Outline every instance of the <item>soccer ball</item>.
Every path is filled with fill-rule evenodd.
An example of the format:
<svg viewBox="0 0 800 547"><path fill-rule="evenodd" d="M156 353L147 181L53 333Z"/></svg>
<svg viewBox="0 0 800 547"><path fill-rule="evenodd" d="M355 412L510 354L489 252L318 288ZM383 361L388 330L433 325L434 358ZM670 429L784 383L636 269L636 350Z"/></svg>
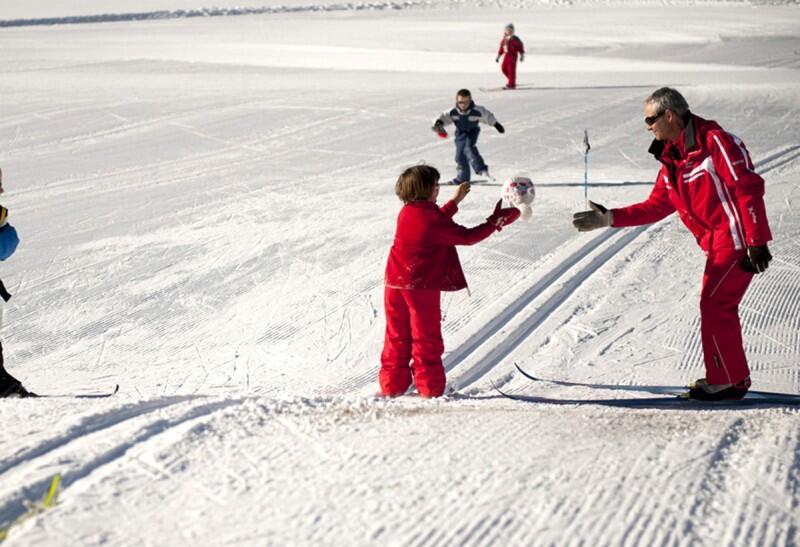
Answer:
<svg viewBox="0 0 800 547"><path fill-rule="evenodd" d="M533 183L530 178L521 176L515 176L507 180L503 185L501 197L512 205L516 207L520 210L522 220L528 220L531 216L532 212L531 207L535 197L535 188Z"/></svg>

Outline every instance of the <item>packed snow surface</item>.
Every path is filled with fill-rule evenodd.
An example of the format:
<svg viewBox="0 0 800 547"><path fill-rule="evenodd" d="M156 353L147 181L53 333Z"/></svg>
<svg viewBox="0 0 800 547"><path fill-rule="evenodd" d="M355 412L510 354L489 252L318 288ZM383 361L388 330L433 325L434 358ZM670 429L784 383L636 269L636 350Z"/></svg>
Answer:
<svg viewBox="0 0 800 547"><path fill-rule="evenodd" d="M10 528L8 545L617 545L787 545L800 543L800 410L784 407L638 408L511 401L494 390L565 400L640 398L703 376L698 304L704 256L676 217L642 228L577 234L570 215L584 207L582 138L589 130L589 198L612 208L646 198L657 170L642 117L642 99L665 84L681 89L695 112L743 138L766 182L766 201L774 235L772 267L754 280L740 310L755 389L800 394L800 7L793 3L452 1L365 4L215 1L216 17L183 16L209 7L185 0L55 2L39 0L0 6L0 45L0 154L6 207L23 243L0 272L14 298L4 306L2 338L7 368L34 391L56 397L0 401L0 529L18 520L60 472L63 486L58 505ZM533 216L460 253L471 290L442 295L449 395L439 400L380 399L376 378L383 337L383 270L400 206L392 187L401 169L424 160L452 178L454 142L436 138L429 126L463 86L495 114L508 131L484 130L478 144L497 182L476 183L455 219L468 226L483 222L510 176L528 176L537 184ZM529 52L519 69L520 90L506 92L494 57L503 27L512 20ZM118 383L121 392L105 400L70 397L111 390ZM154 18L85 17L146 12L171 14ZM579 385L530 381L514 365L530 373Z"/></svg>

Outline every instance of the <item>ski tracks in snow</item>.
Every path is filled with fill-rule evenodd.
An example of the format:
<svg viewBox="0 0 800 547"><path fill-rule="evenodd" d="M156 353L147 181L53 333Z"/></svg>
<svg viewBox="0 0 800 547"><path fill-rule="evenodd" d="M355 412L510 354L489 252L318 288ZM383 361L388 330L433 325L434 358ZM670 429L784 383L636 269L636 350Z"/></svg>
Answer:
<svg viewBox="0 0 800 547"><path fill-rule="evenodd" d="M597 270L647 228L640 227L622 233L612 230L606 230L581 247L553 268L514 303L492 319L479 335L469 340L451 352L444 361L447 372L454 371L459 373L453 383L460 390L476 382L508 356ZM514 325L514 319L530 311L529 307L536 310ZM471 356L479 352L483 354L472 362ZM482 350L481 347L496 336L495 340Z"/></svg>
<svg viewBox="0 0 800 547"><path fill-rule="evenodd" d="M6 526L24 513L27 501L37 499L47 488L54 474L60 473L62 477L62 488L69 488L74 493L85 491L102 478L114 472L116 464L138 458L144 453L154 454L167 446L177 443L186 432L197 426L217 412L242 403L244 399L216 399L204 397L172 396L114 407L102 412L85 416L65 431L0 461L0 485L0 521L0 525Z"/></svg>

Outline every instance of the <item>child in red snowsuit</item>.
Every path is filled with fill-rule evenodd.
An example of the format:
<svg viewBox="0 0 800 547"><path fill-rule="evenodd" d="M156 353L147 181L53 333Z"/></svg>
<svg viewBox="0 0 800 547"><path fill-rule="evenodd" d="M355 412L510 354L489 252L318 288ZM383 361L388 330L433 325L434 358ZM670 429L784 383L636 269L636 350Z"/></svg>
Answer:
<svg viewBox="0 0 800 547"><path fill-rule="evenodd" d="M509 23L504 30L504 34L501 40L496 59L497 63L503 55L503 61L501 67L502 72L508 79L505 89L514 89L516 86L516 75L517 57L519 54L519 60L524 63L524 45L520 38L514 34L515 29L513 24Z"/></svg>
<svg viewBox="0 0 800 547"><path fill-rule="evenodd" d="M437 397L443 394L446 380L442 359L444 348L441 331L440 291L458 291L468 286L454 246L477 243L519 218L519 211L515 208L500 209L500 200L486 222L472 228L457 225L452 219L470 188L469 183L461 183L452 199L441 208L435 204L439 191L439 171L429 165L418 165L405 170L397 180L395 192L405 204L398 215L396 234L389 255L385 277L385 300L386 330L379 377L382 394L391 397L403 395L411 384L412 374L418 393L424 397ZM413 371L409 365L413 357Z"/></svg>

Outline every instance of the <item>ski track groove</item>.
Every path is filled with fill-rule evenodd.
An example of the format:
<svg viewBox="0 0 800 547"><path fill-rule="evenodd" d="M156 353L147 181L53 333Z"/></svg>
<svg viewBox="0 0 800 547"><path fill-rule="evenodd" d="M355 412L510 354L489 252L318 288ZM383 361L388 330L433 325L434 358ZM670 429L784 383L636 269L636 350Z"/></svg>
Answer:
<svg viewBox="0 0 800 547"><path fill-rule="evenodd" d="M625 528L620 542L626 544L644 544L651 545L656 543L658 535L664 530L668 530L670 536L674 536L674 531L679 529L680 522L675 512L675 507L679 507L683 502L682 496L674 489L675 479L666 460L663 465L652 466L660 472L648 477L648 487L663 492L670 492L669 499L665 500L648 498L642 491L628 491L627 496L630 509L620 511L620 519L635 511L637 516L636 520ZM643 454L636 461L640 478L650 475L651 465L647 460L651 458L657 461L665 460L663 452L656 448L649 446ZM623 473L626 483L629 475L623 469ZM673 541L678 538L672 537ZM667 540L663 537L662 542ZM625 485L623 481L623 490Z"/></svg>
<svg viewBox="0 0 800 547"><path fill-rule="evenodd" d="M748 422L746 430L742 432L741 439L731 450L729 470L721 474L723 481L722 495L729 495L731 499L715 499L715 505L730 508L726 515L728 522L723 519L715 519L715 523L723 530L718 531L710 530L709 535L725 538L722 543L726 545L736 545L744 539L748 544L776 545L781 544L793 544L797 538L786 537L781 542L778 536L782 533L775 520L787 517L791 520L794 513L786 507L796 502L796 498L786 499L785 480L783 475L786 471L778 457L791 447L791 437L759 427L757 423ZM781 419L776 413L766 418ZM789 421L789 430L793 429ZM742 495L744 490L749 495Z"/></svg>
<svg viewBox="0 0 800 547"><path fill-rule="evenodd" d="M615 461L609 462L604 459L602 468L595 468L593 463L587 462L585 467L574 470L569 480L593 486L587 491L585 504L580 507L571 506L555 499L548 510L544 510L540 523L544 530L564 528L565 532L547 544L564 537L594 537L592 545L632 545L679 544L681 539L687 539L681 530L682 520L678 513L685 502L685 494L679 490L685 483L674 478L675 469L671 468L664 448L642 440L641 452L631 466ZM637 489L635 485L641 485L645 476L647 480L647 489L668 494L666 499L651 498L645 491ZM566 544L581 546L581 542L572 541ZM558 515L558 522L553 522L553 515ZM691 470L684 470L687 476L691 476ZM598 507L610 509L596 512ZM653 475L653 469L662 471ZM693 486L689 478L689 488Z"/></svg>
<svg viewBox="0 0 800 547"><path fill-rule="evenodd" d="M450 372L498 332L549 288L558 282L562 286L537 307L537 311L500 340L492 345L487 354L460 376L457 386L461 389L475 382L507 357L540 325L558 309L592 274L608 262L634 239L650 226L644 226L624 231L610 230L604 231L574 253L551 271L513 304L494 318L481 333L452 352L445 360L445 370ZM574 267L598 249L598 254L579 268ZM615 240L607 245L601 245L612 238Z"/></svg>
<svg viewBox="0 0 800 547"><path fill-rule="evenodd" d="M794 436L787 439L787 448L792 451L793 455L792 464L788 469L785 481L789 484L789 489L792 493L791 509L796 512L800 510L800 431L796 430L793 433ZM800 534L800 529L797 533Z"/></svg>
<svg viewBox="0 0 800 547"><path fill-rule="evenodd" d="M714 502L716 497L728 487L727 483L733 475L738 475L737 470L733 469L729 454L740 442L744 433L745 423L744 418L735 418L722 435L707 462L706 468L694 489L694 495L688 499L694 499L687 511L686 531L702 537L704 530L695 530L695 523L714 523Z"/></svg>
<svg viewBox="0 0 800 547"><path fill-rule="evenodd" d="M206 418L216 412L242 403L244 399L229 399L200 404L192 407L178 415L160 418L142 425L136 433L124 432L120 434L122 441L96 455L90 461L82 461L77 468L61 472L62 492L99 471L103 468L122 459L133 448L141 448L146 443L151 442L168 433L175 428L184 424ZM37 497L48 488L52 479L51 473L47 473L44 477L30 483L11 494L4 496L4 500L0 508L0 523L13 522L26 511L25 501ZM57 447L45 451L35 459L24 462L33 466ZM85 439L85 434L72 440ZM40 469L46 469L47 465L40 465ZM112 427L124 422L117 421ZM98 432L109 428L98 428ZM58 462L64 466L63 458Z"/></svg>
<svg viewBox="0 0 800 547"><path fill-rule="evenodd" d="M86 416L62 434L40 443L34 447L24 449L8 459L0 460L0 476L17 466L28 461L42 457L55 450L84 437L116 426L124 422L187 400L187 397L169 397L160 399L127 405L120 408L115 408L102 413Z"/></svg>
<svg viewBox="0 0 800 547"><path fill-rule="evenodd" d="M470 260L464 262L465 269L471 272L483 272L490 273L500 271L505 272L508 278L512 279L519 273L524 273L526 269L535 265L530 259L503 255L504 254L484 252L478 254ZM485 313L485 304L491 302L496 298L496 294L484 292L470 298L466 302L465 310L456 320L444 321L443 334L455 334L481 314Z"/></svg>

